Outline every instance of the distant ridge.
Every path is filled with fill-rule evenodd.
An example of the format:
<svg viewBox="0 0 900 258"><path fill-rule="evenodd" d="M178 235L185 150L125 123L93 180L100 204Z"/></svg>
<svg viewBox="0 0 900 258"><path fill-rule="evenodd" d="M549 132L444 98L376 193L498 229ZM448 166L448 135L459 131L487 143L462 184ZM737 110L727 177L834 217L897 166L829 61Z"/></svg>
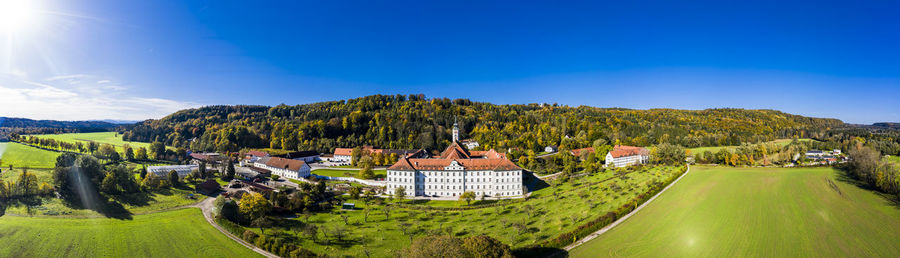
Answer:
<svg viewBox="0 0 900 258"><path fill-rule="evenodd" d="M895 129L900 129L900 123L894 122L881 122L872 124L874 126L881 127L885 127Z"/></svg>
<svg viewBox="0 0 900 258"><path fill-rule="evenodd" d="M140 120L118 120L107 119L103 120L91 120L89 121L96 122L104 122L119 125L128 125L135 124L142 121Z"/></svg>
<svg viewBox="0 0 900 258"><path fill-rule="evenodd" d="M67 121L45 120L36 120L21 118L0 117L0 127L13 128L49 128L72 129L83 129L87 128L100 129L111 129L116 127L119 125L103 121Z"/></svg>

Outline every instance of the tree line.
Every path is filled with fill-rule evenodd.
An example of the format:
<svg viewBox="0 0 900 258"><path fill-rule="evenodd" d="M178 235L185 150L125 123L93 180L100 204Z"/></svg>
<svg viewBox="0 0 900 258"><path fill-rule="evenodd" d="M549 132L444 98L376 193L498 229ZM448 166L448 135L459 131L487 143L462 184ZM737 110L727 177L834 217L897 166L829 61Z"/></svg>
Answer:
<svg viewBox="0 0 900 258"><path fill-rule="evenodd" d="M332 152L334 148L373 145L381 148L442 150L450 141L452 123L459 121L462 137L477 140L483 149L511 150L540 152L544 147L552 145L564 146L571 149L601 145L598 140L610 145L619 144L645 146L666 143L688 147L734 145L746 142L755 143L794 137L805 138L812 134L824 134L827 130L844 125L840 120L803 117L772 110L719 109L695 110L651 109L646 111L614 108L576 107L541 104L515 105L498 105L464 99L427 98L421 95L376 95L352 99L291 106L210 106L194 109L182 110L158 120L149 120L121 128L123 139L128 141L157 142L198 151L237 151L243 148L271 148L289 150L315 150L321 152Z"/></svg>

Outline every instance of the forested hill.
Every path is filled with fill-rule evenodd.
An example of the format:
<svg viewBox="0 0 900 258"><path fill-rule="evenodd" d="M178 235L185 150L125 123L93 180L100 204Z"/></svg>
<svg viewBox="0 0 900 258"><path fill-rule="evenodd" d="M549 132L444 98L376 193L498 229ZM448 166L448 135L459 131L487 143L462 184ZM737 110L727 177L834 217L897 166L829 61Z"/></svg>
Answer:
<svg viewBox="0 0 900 258"><path fill-rule="evenodd" d="M40 134L61 133L88 132L109 131L120 125L97 121L66 121L44 120L35 120L20 118L16 118L0 117L0 141L5 141L11 133L22 134Z"/></svg>
<svg viewBox="0 0 900 258"><path fill-rule="evenodd" d="M36 120L21 118L16 118L0 117L0 127L19 128L64 128L68 129L89 128L110 129L119 125L101 121L67 121L45 120Z"/></svg>
<svg viewBox="0 0 900 258"><path fill-rule="evenodd" d="M808 137L823 133L832 127L842 126L843 122L836 119L811 118L770 110L720 109L694 110L653 109L639 110L530 104L526 105L498 105L461 99L426 98L422 95L375 95L354 99L289 106L213 106L179 111L161 119L144 121L124 129L124 140L149 142L159 141L171 146L186 147L196 151L234 151L248 147L267 147L292 150L314 150L329 152L335 148L368 145L384 148L441 150L450 142L452 125L455 119L460 123L462 139L475 139L485 149L532 151L539 152L547 145L559 145L564 149L576 148L615 143L644 146L665 142L689 147L729 145L793 137Z"/></svg>

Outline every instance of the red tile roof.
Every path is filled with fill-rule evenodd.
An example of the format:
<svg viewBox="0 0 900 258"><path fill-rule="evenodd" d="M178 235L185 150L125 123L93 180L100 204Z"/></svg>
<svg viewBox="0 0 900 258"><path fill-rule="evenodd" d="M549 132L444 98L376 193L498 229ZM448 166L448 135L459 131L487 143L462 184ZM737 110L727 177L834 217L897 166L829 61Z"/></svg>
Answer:
<svg viewBox="0 0 900 258"><path fill-rule="evenodd" d="M580 157L582 157L581 156L583 152L594 153L595 151L593 147L587 147L589 148L584 148L572 150L570 152L573 156Z"/></svg>
<svg viewBox="0 0 900 258"><path fill-rule="evenodd" d="M423 170L442 171L454 161L468 170L521 170L523 169L507 159L505 154L499 153L492 149L488 151L468 151L457 142L453 142L441 154L440 158L429 159L417 158L411 159L403 158L387 169L392 170L404 170L408 171Z"/></svg>
<svg viewBox="0 0 900 258"><path fill-rule="evenodd" d="M248 151L247 154L250 155L258 157L262 157L269 156L268 152L260 151L250 150L252 151Z"/></svg>
<svg viewBox="0 0 900 258"><path fill-rule="evenodd" d="M608 153L614 158L625 157L629 156L640 155L648 155L649 151L646 148L630 146L623 146L617 145Z"/></svg>
<svg viewBox="0 0 900 258"><path fill-rule="evenodd" d="M304 161L298 160L287 159L275 157L271 157L267 158L263 158L258 161L265 163L267 166L272 167L281 168L293 171L298 171L306 164Z"/></svg>

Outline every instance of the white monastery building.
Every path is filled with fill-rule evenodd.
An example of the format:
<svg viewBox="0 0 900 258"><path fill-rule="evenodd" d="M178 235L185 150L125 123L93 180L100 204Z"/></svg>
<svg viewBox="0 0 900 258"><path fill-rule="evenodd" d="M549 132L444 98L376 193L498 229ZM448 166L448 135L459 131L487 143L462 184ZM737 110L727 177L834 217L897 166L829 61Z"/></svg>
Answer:
<svg viewBox="0 0 900 258"><path fill-rule="evenodd" d="M649 152L646 148L629 146L623 146L617 145L606 155L606 167L624 167L639 164L646 164L649 160Z"/></svg>
<svg viewBox="0 0 900 258"><path fill-rule="evenodd" d="M305 178L310 176L311 167L305 162L301 160L297 160L274 157L260 157L254 164L255 167L262 168L270 171L274 174L282 177L294 179Z"/></svg>
<svg viewBox="0 0 900 258"><path fill-rule="evenodd" d="M405 188L407 196L440 197L457 197L468 191L473 192L478 196L499 197L520 196L524 194L523 177L523 169L512 162L503 153L499 153L492 149L487 151L469 151L458 140L458 126L454 123L453 136L453 142L437 158L416 158L406 157L402 158L395 164L387 169L387 189L391 194L399 187Z"/></svg>

